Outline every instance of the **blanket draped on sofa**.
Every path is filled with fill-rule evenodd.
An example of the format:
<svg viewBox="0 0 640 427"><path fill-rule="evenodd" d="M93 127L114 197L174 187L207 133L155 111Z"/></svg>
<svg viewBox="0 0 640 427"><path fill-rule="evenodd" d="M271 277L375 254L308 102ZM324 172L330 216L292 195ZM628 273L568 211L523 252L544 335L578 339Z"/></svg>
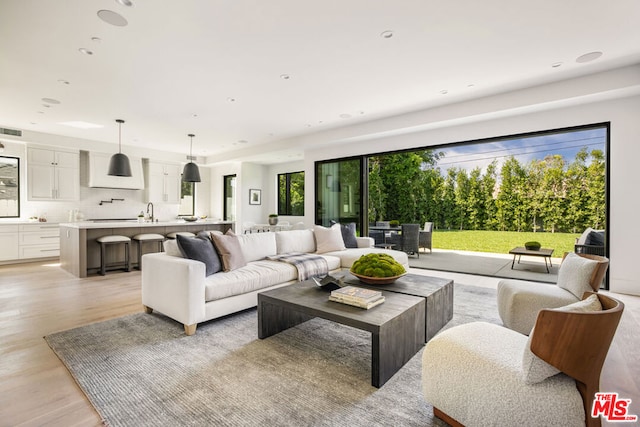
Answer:
<svg viewBox="0 0 640 427"><path fill-rule="evenodd" d="M298 272L298 280L303 281L308 279L313 276L328 274L328 263L322 256L307 253L295 252L291 253L269 256L265 257L270 260L285 262L295 266Z"/></svg>

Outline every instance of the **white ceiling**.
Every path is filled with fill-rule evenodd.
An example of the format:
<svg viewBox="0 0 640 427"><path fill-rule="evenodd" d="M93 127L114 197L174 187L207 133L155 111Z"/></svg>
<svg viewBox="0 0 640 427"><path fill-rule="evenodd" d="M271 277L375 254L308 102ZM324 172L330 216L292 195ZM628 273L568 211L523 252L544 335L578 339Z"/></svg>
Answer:
<svg viewBox="0 0 640 427"><path fill-rule="evenodd" d="M264 153L284 139L463 100L605 70L640 62L640 2L636 0L540 0L533 2L494 0L439 1L423 0L252 0L134 0L131 8L112 0L0 0L0 126L114 143L118 135L115 119L123 118L122 144L186 154L189 148L188 133L194 133L194 155L207 156L238 150ZM96 15L99 10L112 10L129 21L123 28L107 24ZM58 124L67 121L83 121L103 125L101 129L81 130ZM580 55L601 50L602 57L587 63L575 62ZM301 147L285 147L288 159L295 159ZM79 53L79 47L93 50L92 56ZM386 30L394 31L391 39L380 36ZM41 98L53 98L61 104L45 103Z"/></svg>

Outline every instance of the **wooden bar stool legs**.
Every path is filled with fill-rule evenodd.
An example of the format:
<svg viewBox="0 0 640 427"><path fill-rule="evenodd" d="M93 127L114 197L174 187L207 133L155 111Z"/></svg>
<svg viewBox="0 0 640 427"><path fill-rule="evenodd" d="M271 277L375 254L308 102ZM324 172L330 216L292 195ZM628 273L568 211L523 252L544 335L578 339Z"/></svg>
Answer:
<svg viewBox="0 0 640 427"><path fill-rule="evenodd" d="M137 268L142 271L142 261L143 247L143 243L148 242L157 242L158 246L158 252L163 252L163 243L165 239L164 235L152 233L146 233L144 234L139 234L132 237L133 241L137 242L137 248L138 252L137 261Z"/></svg>
<svg viewBox="0 0 640 427"><path fill-rule="evenodd" d="M114 265L107 265L106 260L106 250L109 245L115 245L124 244L125 254L125 261L118 267L123 269L128 272L131 271L130 254L130 246L131 240L129 237L118 235L109 235L97 238L96 241L100 243L101 257L100 274L104 276L106 273L108 267L114 267Z"/></svg>

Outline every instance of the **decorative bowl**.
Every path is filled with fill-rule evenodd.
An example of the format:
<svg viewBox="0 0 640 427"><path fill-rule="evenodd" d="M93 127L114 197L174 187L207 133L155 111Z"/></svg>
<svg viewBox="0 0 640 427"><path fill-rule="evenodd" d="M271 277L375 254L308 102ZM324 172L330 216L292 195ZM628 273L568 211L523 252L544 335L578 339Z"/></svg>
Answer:
<svg viewBox="0 0 640 427"><path fill-rule="evenodd" d="M187 216L183 217L183 219L188 222L194 222L198 220L198 218L194 216Z"/></svg>
<svg viewBox="0 0 640 427"><path fill-rule="evenodd" d="M406 272L400 275L387 277L378 277L364 276L350 271L350 274L354 275L362 282L367 284L378 285L382 285L391 284L395 282L399 278L407 274Z"/></svg>

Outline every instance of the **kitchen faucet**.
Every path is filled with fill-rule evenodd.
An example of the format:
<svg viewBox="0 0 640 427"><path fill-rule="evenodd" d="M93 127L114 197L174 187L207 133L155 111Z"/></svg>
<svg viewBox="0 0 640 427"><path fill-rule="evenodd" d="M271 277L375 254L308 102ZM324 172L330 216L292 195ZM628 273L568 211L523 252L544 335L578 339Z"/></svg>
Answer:
<svg viewBox="0 0 640 427"><path fill-rule="evenodd" d="M152 202L149 202L147 205L147 209L146 211L148 216L149 212L149 206L151 206L151 214L150 219L153 224L154 220L154 207Z"/></svg>

